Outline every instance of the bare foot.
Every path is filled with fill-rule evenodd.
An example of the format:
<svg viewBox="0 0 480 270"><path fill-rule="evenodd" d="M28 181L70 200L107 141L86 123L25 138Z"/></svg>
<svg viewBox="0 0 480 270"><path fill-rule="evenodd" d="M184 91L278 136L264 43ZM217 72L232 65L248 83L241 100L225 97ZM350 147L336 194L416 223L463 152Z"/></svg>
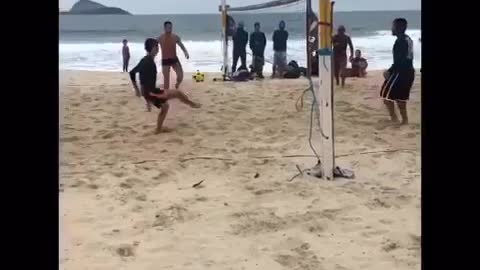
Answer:
<svg viewBox="0 0 480 270"><path fill-rule="evenodd" d="M180 83L176 83L175 85L175 89L179 89Z"/></svg>
<svg viewBox="0 0 480 270"><path fill-rule="evenodd" d="M173 131L174 130L166 127L163 127L160 129L157 128L155 131L155 134L165 133L169 133Z"/></svg>

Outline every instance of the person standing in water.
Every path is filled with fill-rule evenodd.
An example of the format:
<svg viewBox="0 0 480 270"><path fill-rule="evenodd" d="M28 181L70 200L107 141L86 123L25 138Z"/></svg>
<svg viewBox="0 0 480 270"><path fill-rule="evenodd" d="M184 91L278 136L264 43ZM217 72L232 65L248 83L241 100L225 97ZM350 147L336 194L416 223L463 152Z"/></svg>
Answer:
<svg viewBox="0 0 480 270"><path fill-rule="evenodd" d="M285 23L282 19L279 24L279 29L275 30L273 34L273 40L274 58L274 62L272 70L272 78L276 76L276 72L278 72L281 78L286 70L287 64L287 42L289 34L285 29Z"/></svg>
<svg viewBox="0 0 480 270"><path fill-rule="evenodd" d="M256 22L254 25L254 32L250 36L250 43L249 45L252 52L252 73L256 73L258 78L263 79L264 53L267 41L266 42L266 37L264 33L260 31L260 23Z"/></svg>
<svg viewBox="0 0 480 270"><path fill-rule="evenodd" d="M238 61L239 57L241 61L241 68L245 68L246 70L246 47L248 43L248 34L244 29L244 24L243 22L239 22L235 33L233 36L233 56L232 73L236 72L236 68Z"/></svg>
<svg viewBox="0 0 480 270"><path fill-rule="evenodd" d="M353 44L350 37L345 34L346 30L344 26L342 25L338 27L337 34L333 36L332 40L333 44L333 50L334 70L334 74L337 87L340 82L340 77L342 77L342 82L341 86L344 87L345 83L345 76L341 75L344 73L347 66L347 54L346 50L348 45L350 52L350 62L353 58L354 52Z"/></svg>
<svg viewBox="0 0 480 270"><path fill-rule="evenodd" d="M173 99L178 99L183 103L188 105L193 108L200 108L201 105L192 101L180 90L172 90L156 88L157 68L154 60L159 50L157 40L150 38L145 41L145 49L147 53L145 57L143 57L136 67L130 71L130 77L137 96L140 96L141 92L147 103L147 110L151 111L151 104L160 109L160 112L158 116L157 123L156 134L169 131L168 129L163 128L163 124L167 115L169 108L168 100ZM136 80L136 74L140 73L140 80L141 88L139 89Z"/></svg>
<svg viewBox="0 0 480 270"><path fill-rule="evenodd" d="M408 117L406 104L409 99L410 92L415 78L415 72L413 64L413 41L409 36L405 34L407 27L407 20L403 18L396 18L392 24L392 35L397 37L393 47L393 65L388 70L384 72L385 81L382 86L380 96L383 98L391 119L392 123L400 123L395 111L394 101L397 103L402 119L401 125L408 124Z"/></svg>
<svg viewBox="0 0 480 270"><path fill-rule="evenodd" d="M130 57L130 53L128 45L128 40L126 39L124 39L122 43L123 43L122 53L123 61L123 72L128 72L128 69Z"/></svg>
<svg viewBox="0 0 480 270"><path fill-rule="evenodd" d="M170 67L175 71L177 77L177 81L175 85L175 89L178 89L180 84L183 80L183 69L181 64L177 56L176 49L177 43L184 53L186 59L189 59L189 55L187 50L183 44L179 36L173 33L172 32L173 25L169 20L164 23L164 32L158 39L161 48L162 56L162 73L164 77L164 88L169 90L170 86Z"/></svg>

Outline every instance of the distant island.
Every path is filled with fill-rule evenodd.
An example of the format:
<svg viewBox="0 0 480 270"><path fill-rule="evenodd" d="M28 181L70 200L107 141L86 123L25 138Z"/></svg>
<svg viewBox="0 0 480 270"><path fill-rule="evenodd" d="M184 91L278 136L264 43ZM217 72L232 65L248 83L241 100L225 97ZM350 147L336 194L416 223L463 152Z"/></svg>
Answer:
<svg viewBox="0 0 480 270"><path fill-rule="evenodd" d="M70 11L60 11L60 15L133 15L130 13L120 8L114 7L108 7L90 0L80 0L73 5Z"/></svg>

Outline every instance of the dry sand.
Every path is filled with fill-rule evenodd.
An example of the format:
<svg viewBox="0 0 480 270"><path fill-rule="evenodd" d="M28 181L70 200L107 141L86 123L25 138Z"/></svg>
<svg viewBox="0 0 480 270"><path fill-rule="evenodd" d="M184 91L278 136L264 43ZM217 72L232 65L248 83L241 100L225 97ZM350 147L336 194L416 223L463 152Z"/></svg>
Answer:
<svg viewBox="0 0 480 270"><path fill-rule="evenodd" d="M157 110L147 114L142 100L134 97L127 74L93 72L61 71L61 93L60 234L60 268L69 270L132 269L146 270L171 269L315 269L350 270L420 269L420 76L417 77L409 105L410 125L399 128L385 126L386 112L378 95L382 80L380 72L371 72L366 79L350 79L345 89L335 89L335 107L337 164L355 170L356 180L324 181L305 176L286 181L297 173L296 165L305 168L315 166L315 159L302 157L288 158L284 155L312 155L308 143L310 94L306 94L304 107L298 113L294 103L307 85L306 80L270 80L241 83L212 83L210 74L205 83L194 83L188 75L182 88L194 99L205 106L196 111L174 100L165 125L175 130L167 134L154 135ZM364 153L383 150L400 150L391 152ZM219 159L190 159L196 157L215 157ZM202 184L195 189L192 185L202 180ZM313 139L319 141L317 130Z"/></svg>

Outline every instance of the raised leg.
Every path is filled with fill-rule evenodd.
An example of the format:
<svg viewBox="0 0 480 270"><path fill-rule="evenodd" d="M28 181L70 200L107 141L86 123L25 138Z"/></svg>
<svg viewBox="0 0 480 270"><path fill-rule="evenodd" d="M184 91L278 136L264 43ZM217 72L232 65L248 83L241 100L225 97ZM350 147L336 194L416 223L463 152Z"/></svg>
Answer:
<svg viewBox="0 0 480 270"><path fill-rule="evenodd" d="M169 90L168 93L168 99L178 99L183 103L188 105L193 108L200 108L201 106L201 104L191 101L182 91L178 90Z"/></svg>

